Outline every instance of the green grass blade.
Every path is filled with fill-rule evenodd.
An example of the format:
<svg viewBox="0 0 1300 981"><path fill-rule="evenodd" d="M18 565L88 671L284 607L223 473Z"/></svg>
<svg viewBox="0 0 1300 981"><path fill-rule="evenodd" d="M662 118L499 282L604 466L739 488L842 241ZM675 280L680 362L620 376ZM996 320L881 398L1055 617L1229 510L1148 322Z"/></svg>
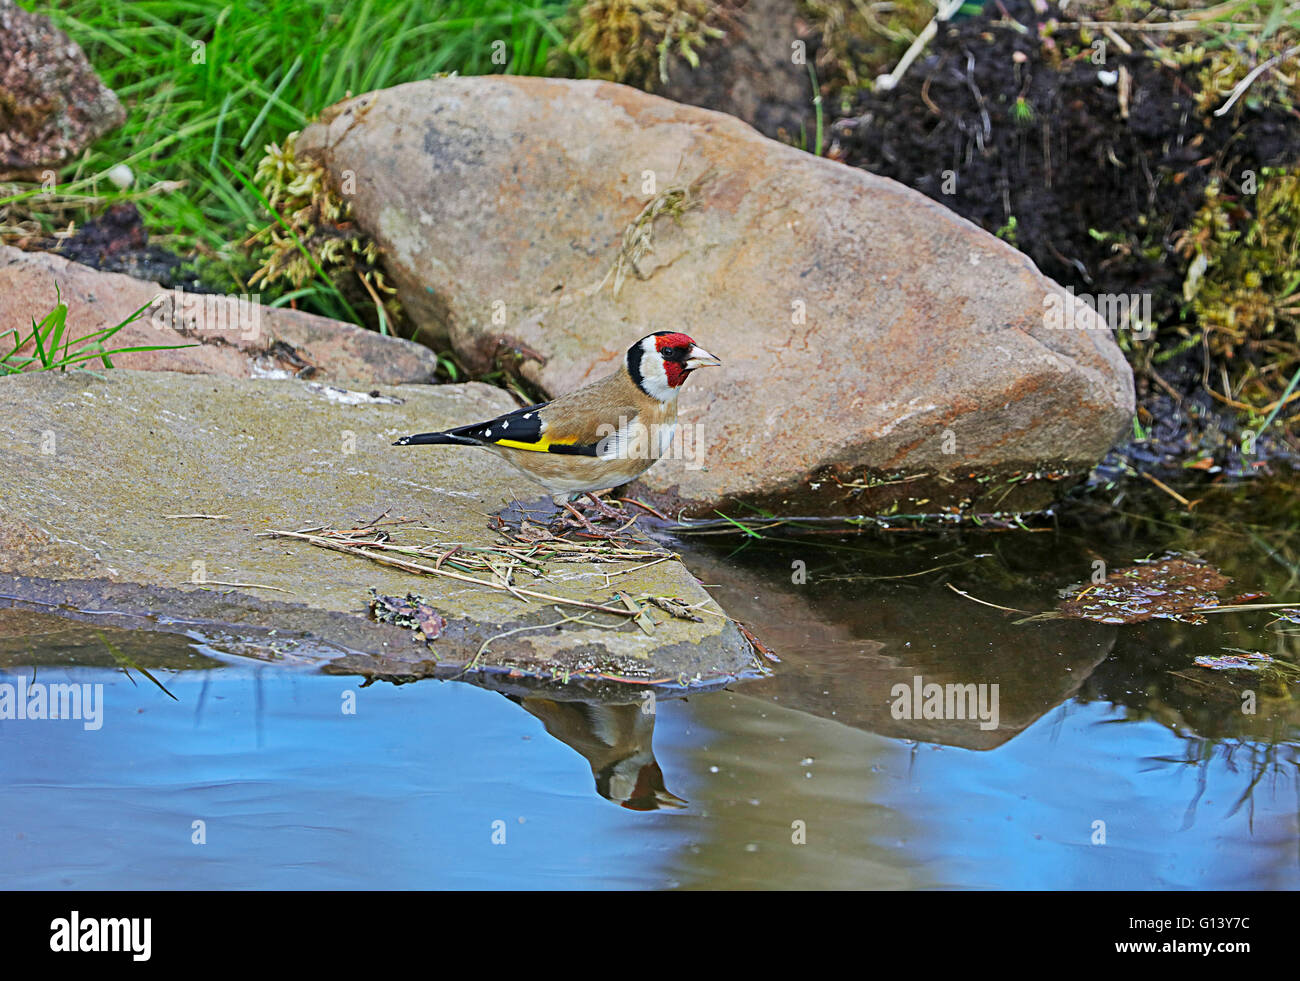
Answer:
<svg viewBox="0 0 1300 981"><path fill-rule="evenodd" d="M176 701L180 701L169 690L148 671L115 646L100 632L96 630L96 634L114 659L121 667L130 679L128 667L133 668L147 678L169 697Z"/></svg>
<svg viewBox="0 0 1300 981"><path fill-rule="evenodd" d="M32 335L39 359L43 366L47 368L50 367L49 360L45 352L43 345L42 330L45 320L42 321L42 325L38 325L33 317L32 322ZM47 319L52 315L47 315Z"/></svg>
<svg viewBox="0 0 1300 981"><path fill-rule="evenodd" d="M1262 436L1268 429L1277 417L1289 398L1300 382L1300 369L1299 367L1290 380L1284 392L1258 431L1257 436Z"/></svg>
<svg viewBox="0 0 1300 981"><path fill-rule="evenodd" d="M724 514L720 511L715 509L715 513L719 515L723 520L734 526L750 538L758 539L762 539L764 536L752 530L742 523Z"/></svg>
<svg viewBox="0 0 1300 981"><path fill-rule="evenodd" d="M70 358L65 364L70 365L98 358L102 360L106 367L110 368L114 367L108 359L110 355L116 355L167 350L175 350L203 346L198 343L175 345L148 345L125 347L105 351L103 350L78 355Z"/></svg>
<svg viewBox="0 0 1300 981"><path fill-rule="evenodd" d="M278 101L281 94L301 67L303 56L299 55L270 96L265 102L261 110L241 140L239 145L241 150L247 148L262 125L270 111L274 102Z"/></svg>

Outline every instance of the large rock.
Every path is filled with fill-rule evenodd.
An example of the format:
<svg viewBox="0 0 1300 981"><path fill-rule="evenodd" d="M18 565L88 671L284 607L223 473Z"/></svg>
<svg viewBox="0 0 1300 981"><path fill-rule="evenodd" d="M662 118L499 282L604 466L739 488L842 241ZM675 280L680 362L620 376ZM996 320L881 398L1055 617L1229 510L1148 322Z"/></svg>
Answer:
<svg viewBox="0 0 1300 981"><path fill-rule="evenodd" d="M643 478L644 491L693 513L748 504L786 513L852 514L885 510L1019 510L1046 505L1063 479L1089 470L1130 420L1134 402L1131 374L1112 337L1085 308L1072 331L1049 328L1044 307L1066 296L1019 252L915 191L769 140L734 118L680 105L611 83L492 76L415 82L341 102L299 137L298 151L318 157L353 196L354 213L381 246L406 309L437 342L448 342L476 369L515 351L523 374L552 395L567 391L610 369L635 337L653 329L684 329L724 360L724 369L693 378L682 401L683 435L701 439L704 453L661 462ZM695 209L654 221L653 246L616 296L611 272L628 228L656 194L706 176Z"/></svg>
<svg viewBox="0 0 1300 981"><path fill-rule="evenodd" d="M694 622L661 614L649 632L603 613L557 627L559 619L583 612L489 588L385 567L368 560L261 533L329 524L347 529L377 519L418 518L424 532L393 526L396 537L487 547L496 540L485 515L516 494L529 494L509 468L483 452L422 452L390 446L396 435L478 419L511 407L508 395L486 385L398 386L377 398L292 380L250 380L114 370L100 380L82 373L35 372L0 380L0 597L111 625L193 631L254 648L262 657L338 657L331 669L383 676L447 676L478 659L478 668L523 679L621 679L716 684L755 669L751 647L731 621L715 613ZM705 603L709 596L679 562L667 561L637 569L586 560L545 565L543 578L516 573L515 585L568 599L616 604L615 591ZM366 613L370 588L392 597L417 592L448 621L430 649L408 629L374 622Z"/></svg>
<svg viewBox="0 0 1300 981"><path fill-rule="evenodd" d="M61 166L98 137L122 124L126 114L115 94L101 83L80 48L63 32L54 27L48 17L23 10L12 0L0 0L0 177L11 175L31 176L42 168Z"/></svg>
<svg viewBox="0 0 1300 981"><path fill-rule="evenodd" d="M41 321L61 296L68 307L68 326L74 339L118 323L148 304L150 309L112 338L108 348L195 344L199 346L114 356L114 366L146 370L169 370L195 374L272 377L297 376L344 386L433 382L437 368L436 356L423 346L308 313L262 305L257 296L221 296L165 289L157 284L114 273L101 272L50 253L31 253L0 245L0 332L15 328L28 335L32 320Z"/></svg>

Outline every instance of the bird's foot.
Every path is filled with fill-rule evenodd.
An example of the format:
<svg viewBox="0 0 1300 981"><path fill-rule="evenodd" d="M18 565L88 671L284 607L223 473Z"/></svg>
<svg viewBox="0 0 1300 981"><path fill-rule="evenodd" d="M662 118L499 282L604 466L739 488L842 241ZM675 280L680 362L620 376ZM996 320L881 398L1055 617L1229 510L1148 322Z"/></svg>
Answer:
<svg viewBox="0 0 1300 981"><path fill-rule="evenodd" d="M566 498L558 496L553 500L563 511L559 516L563 526L580 528L591 536L606 539L612 539L625 532L635 524L637 516L620 507L613 507L595 495L588 493L595 516L584 512L589 511L587 507L580 508ZM611 529L606 519L613 519L617 524L616 528ZM597 527L592 521L602 522L601 528Z"/></svg>

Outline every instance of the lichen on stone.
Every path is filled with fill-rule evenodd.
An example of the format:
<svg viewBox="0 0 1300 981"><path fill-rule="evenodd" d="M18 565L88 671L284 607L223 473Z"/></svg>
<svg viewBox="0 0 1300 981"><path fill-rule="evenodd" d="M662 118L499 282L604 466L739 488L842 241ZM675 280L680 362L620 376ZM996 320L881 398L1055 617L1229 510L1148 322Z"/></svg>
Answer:
<svg viewBox="0 0 1300 981"><path fill-rule="evenodd" d="M99 80L82 50L44 14L26 11L11 0L0 0L0 175L36 177L41 169L62 167L95 140L122 124L126 114L117 96Z"/></svg>

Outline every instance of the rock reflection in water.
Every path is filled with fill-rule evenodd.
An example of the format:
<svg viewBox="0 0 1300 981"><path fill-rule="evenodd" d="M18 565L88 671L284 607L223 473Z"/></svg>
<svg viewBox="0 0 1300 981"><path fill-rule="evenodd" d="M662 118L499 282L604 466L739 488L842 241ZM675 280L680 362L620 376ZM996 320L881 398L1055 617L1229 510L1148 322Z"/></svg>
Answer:
<svg viewBox="0 0 1300 981"><path fill-rule="evenodd" d="M920 589L885 588L870 582L819 584L816 570L805 584L794 584L785 572L792 565L783 552L761 567L694 553L689 561L727 609L782 658L774 677L735 686L743 694L768 698L785 706L883 735L982 750L1000 746L1072 695L1111 651L1116 628L1078 621L1016 625L1014 616L976 604L937 583ZM917 711L911 692L929 685L944 688L946 716L950 692L962 718L927 718ZM972 715L982 695L987 706L997 697L997 727L985 727ZM930 558L901 550L891 564L900 574Z"/></svg>

